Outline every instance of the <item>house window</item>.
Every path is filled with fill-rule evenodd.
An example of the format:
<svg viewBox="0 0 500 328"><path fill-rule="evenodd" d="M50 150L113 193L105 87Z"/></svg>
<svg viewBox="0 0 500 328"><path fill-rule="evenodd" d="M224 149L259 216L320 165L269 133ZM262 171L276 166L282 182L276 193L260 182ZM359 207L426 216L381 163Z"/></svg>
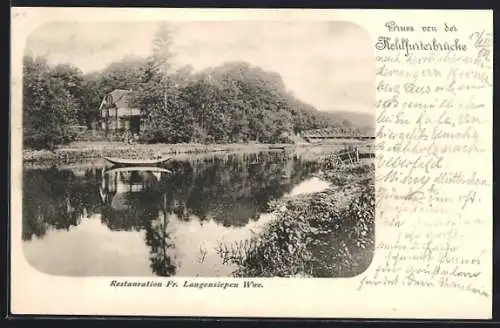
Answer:
<svg viewBox="0 0 500 328"><path fill-rule="evenodd" d="M119 129L123 130L127 130L130 129L130 119L126 118L121 118L119 121Z"/></svg>

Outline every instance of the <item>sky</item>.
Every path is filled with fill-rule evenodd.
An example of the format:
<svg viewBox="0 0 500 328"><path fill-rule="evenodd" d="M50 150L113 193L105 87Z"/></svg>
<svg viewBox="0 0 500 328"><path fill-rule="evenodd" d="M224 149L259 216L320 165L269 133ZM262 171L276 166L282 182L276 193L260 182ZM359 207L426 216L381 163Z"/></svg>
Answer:
<svg viewBox="0 0 500 328"><path fill-rule="evenodd" d="M374 114L375 108L375 59L371 39L365 30L351 23L343 22L226 22L177 22L172 26L174 42L172 49L176 55L174 61L176 66L190 65L196 70L221 64L226 61L247 61L252 64L280 74L287 87L297 97L321 110L341 110ZM46 55L51 64L70 63L78 67L85 73L102 69L114 61L131 56L148 56L151 52L152 40L160 22L113 22L55 22L41 26L28 37L25 50L35 55Z"/></svg>

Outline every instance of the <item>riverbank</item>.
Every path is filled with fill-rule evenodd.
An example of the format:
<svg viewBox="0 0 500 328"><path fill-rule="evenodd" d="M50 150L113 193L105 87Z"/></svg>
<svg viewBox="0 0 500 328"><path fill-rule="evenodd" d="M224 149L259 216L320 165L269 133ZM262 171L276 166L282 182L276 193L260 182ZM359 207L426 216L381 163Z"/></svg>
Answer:
<svg viewBox="0 0 500 328"><path fill-rule="evenodd" d="M58 147L55 151L23 149L23 162L30 162L55 161L62 162L80 161L85 159L102 158L103 156L147 159L160 155L164 156L182 154L218 153L219 152L251 152L269 150L281 150L301 148L315 148L324 146L324 144L218 144L126 144L122 142L74 142L73 144ZM333 143L328 145L330 147L340 146L337 144Z"/></svg>
<svg viewBox="0 0 500 328"><path fill-rule="evenodd" d="M234 151L262 150L274 147L286 147L286 145L246 144L211 144L207 145L201 144L126 144L122 142L76 142L69 145L59 147L53 151L43 150L23 150L23 160L27 162L51 160L68 160L66 161L96 158L106 156L132 158L150 158L159 155L189 154Z"/></svg>
<svg viewBox="0 0 500 328"><path fill-rule="evenodd" d="M240 247L219 247L218 252L224 261L235 264L238 268L233 275L240 277L351 277L362 273L371 263L374 247L374 221L375 213L374 164L368 164L345 166L341 168L323 170L317 173L317 177L330 183L330 187L321 192L289 197L270 203L270 210L276 217L262 232L247 243L244 249Z"/></svg>

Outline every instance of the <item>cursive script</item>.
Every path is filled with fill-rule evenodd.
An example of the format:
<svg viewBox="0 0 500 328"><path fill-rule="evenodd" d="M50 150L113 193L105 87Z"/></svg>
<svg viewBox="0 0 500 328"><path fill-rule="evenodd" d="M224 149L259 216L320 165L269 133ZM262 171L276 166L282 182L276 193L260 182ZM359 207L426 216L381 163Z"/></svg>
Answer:
<svg viewBox="0 0 500 328"><path fill-rule="evenodd" d="M454 34L451 42L438 42L436 38L409 41L408 37L415 38L414 29L390 22L385 25L391 33L390 37L380 36L375 43L377 64L377 133L377 242L374 261L369 270L360 276L358 289L381 287L387 288L404 287L410 292L412 288L427 288L458 291L481 297L491 297L491 278L487 269L491 254L491 241L477 236L488 236L491 226L490 202L492 185L491 166L491 111L492 77L490 49L492 45L491 33L484 31L464 31L460 34L457 27L446 25L447 31ZM432 32L431 27L422 30Z"/></svg>

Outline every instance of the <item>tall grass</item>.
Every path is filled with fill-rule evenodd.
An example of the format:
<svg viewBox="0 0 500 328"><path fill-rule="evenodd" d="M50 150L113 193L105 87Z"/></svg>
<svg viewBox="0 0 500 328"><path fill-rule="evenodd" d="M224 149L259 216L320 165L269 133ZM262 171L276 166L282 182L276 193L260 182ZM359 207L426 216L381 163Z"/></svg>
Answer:
<svg viewBox="0 0 500 328"><path fill-rule="evenodd" d="M226 246L220 245L216 250L225 262L233 264L238 268L233 274L239 277L287 277L291 276L340 277L353 276L365 271L372 259L374 244L375 193L372 166L368 166L346 168L344 172L328 172L328 178L338 182L340 174L348 177L341 181L354 186L347 192L337 183L334 187L308 197L300 197L272 202L269 206L276 217L265 229L262 233L243 243Z"/></svg>

